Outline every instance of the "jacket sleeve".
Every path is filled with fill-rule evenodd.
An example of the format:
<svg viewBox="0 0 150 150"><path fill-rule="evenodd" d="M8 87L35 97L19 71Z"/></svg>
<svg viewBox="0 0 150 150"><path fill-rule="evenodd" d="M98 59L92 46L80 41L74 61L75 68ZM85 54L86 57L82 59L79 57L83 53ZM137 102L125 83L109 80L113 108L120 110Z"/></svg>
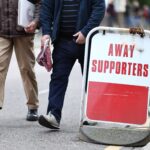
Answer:
<svg viewBox="0 0 150 150"><path fill-rule="evenodd" d="M51 28L53 23L53 18L54 14L53 16L54 8L55 7L54 4L55 4L54 1L56 0L43 0L42 2L40 14L40 21L42 28L42 34L45 35L50 35L51 37L52 32Z"/></svg>
<svg viewBox="0 0 150 150"><path fill-rule="evenodd" d="M86 37L89 31L95 27L99 26L104 16L105 12L105 0L92 0L92 7L91 5L92 9L91 14L86 25L81 31L85 37Z"/></svg>

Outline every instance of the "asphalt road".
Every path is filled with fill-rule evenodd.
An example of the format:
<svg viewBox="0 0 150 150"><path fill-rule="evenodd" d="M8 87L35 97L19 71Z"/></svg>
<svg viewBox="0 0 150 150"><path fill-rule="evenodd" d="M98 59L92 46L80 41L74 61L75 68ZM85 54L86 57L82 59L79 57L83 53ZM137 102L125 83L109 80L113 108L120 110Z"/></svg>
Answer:
<svg viewBox="0 0 150 150"><path fill-rule="evenodd" d="M4 108L0 112L0 150L80 150L139 150L146 150L150 149L150 146L148 145L144 147L135 148L131 147L116 147L104 145L87 143L79 140L79 136L80 106L81 102L80 98L81 92L81 83L82 79L81 75L80 66L76 63L71 74L69 83L65 98L65 101L63 111L63 115L61 123L61 128L59 132L53 131L40 126L37 122L27 122L25 119L27 111L25 94L23 88L21 79L15 57L13 56L6 81L5 94L5 99ZM50 77L50 73L48 73L45 69L41 67L36 64L35 70L37 77L39 89L39 99L40 101L39 114L45 114L47 106L48 89ZM40 47L39 48L40 43L39 38L36 38L35 44L36 55L38 54Z"/></svg>

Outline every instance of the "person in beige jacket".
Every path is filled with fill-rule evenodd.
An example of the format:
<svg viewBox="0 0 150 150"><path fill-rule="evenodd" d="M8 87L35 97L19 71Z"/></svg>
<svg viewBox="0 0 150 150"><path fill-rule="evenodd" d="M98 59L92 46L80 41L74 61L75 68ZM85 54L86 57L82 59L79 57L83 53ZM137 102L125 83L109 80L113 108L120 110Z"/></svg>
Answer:
<svg viewBox="0 0 150 150"><path fill-rule="evenodd" d="M26 120L31 121L36 121L38 118L38 107L39 103L38 96L38 91L36 77L34 71L35 60L34 51L33 47L34 33L38 25L39 19L40 1L38 0L34 0L35 4L35 9L34 18L32 22L25 28L18 26L17 22L18 12L18 0L0 0L0 108L2 109L4 101L4 90L6 77L12 54L13 50L15 51L16 56L21 75L26 96L27 100L28 111L27 113Z"/></svg>

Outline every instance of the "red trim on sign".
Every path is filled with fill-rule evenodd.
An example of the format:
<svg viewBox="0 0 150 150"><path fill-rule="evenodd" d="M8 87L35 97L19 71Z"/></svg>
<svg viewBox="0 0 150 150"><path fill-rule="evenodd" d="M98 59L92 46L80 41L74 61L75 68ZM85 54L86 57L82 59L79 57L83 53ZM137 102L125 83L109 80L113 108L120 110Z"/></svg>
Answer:
<svg viewBox="0 0 150 150"><path fill-rule="evenodd" d="M130 85L116 84L109 83L95 82L89 82L88 92L87 103L87 108L86 113L88 118L92 120L116 122L134 124L140 124L140 125L145 123L147 118L147 114L148 96L148 87Z"/></svg>

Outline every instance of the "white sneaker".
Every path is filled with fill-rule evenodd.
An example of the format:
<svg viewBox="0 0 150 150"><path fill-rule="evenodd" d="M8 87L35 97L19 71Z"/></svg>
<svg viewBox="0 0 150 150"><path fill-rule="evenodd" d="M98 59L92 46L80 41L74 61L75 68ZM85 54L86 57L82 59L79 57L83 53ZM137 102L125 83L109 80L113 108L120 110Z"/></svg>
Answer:
<svg viewBox="0 0 150 150"><path fill-rule="evenodd" d="M59 128L60 124L59 122L58 122L53 114L51 114L51 112L47 115L42 115L40 116L38 121L40 125L41 125L48 128L53 129L59 129L60 127Z"/></svg>

